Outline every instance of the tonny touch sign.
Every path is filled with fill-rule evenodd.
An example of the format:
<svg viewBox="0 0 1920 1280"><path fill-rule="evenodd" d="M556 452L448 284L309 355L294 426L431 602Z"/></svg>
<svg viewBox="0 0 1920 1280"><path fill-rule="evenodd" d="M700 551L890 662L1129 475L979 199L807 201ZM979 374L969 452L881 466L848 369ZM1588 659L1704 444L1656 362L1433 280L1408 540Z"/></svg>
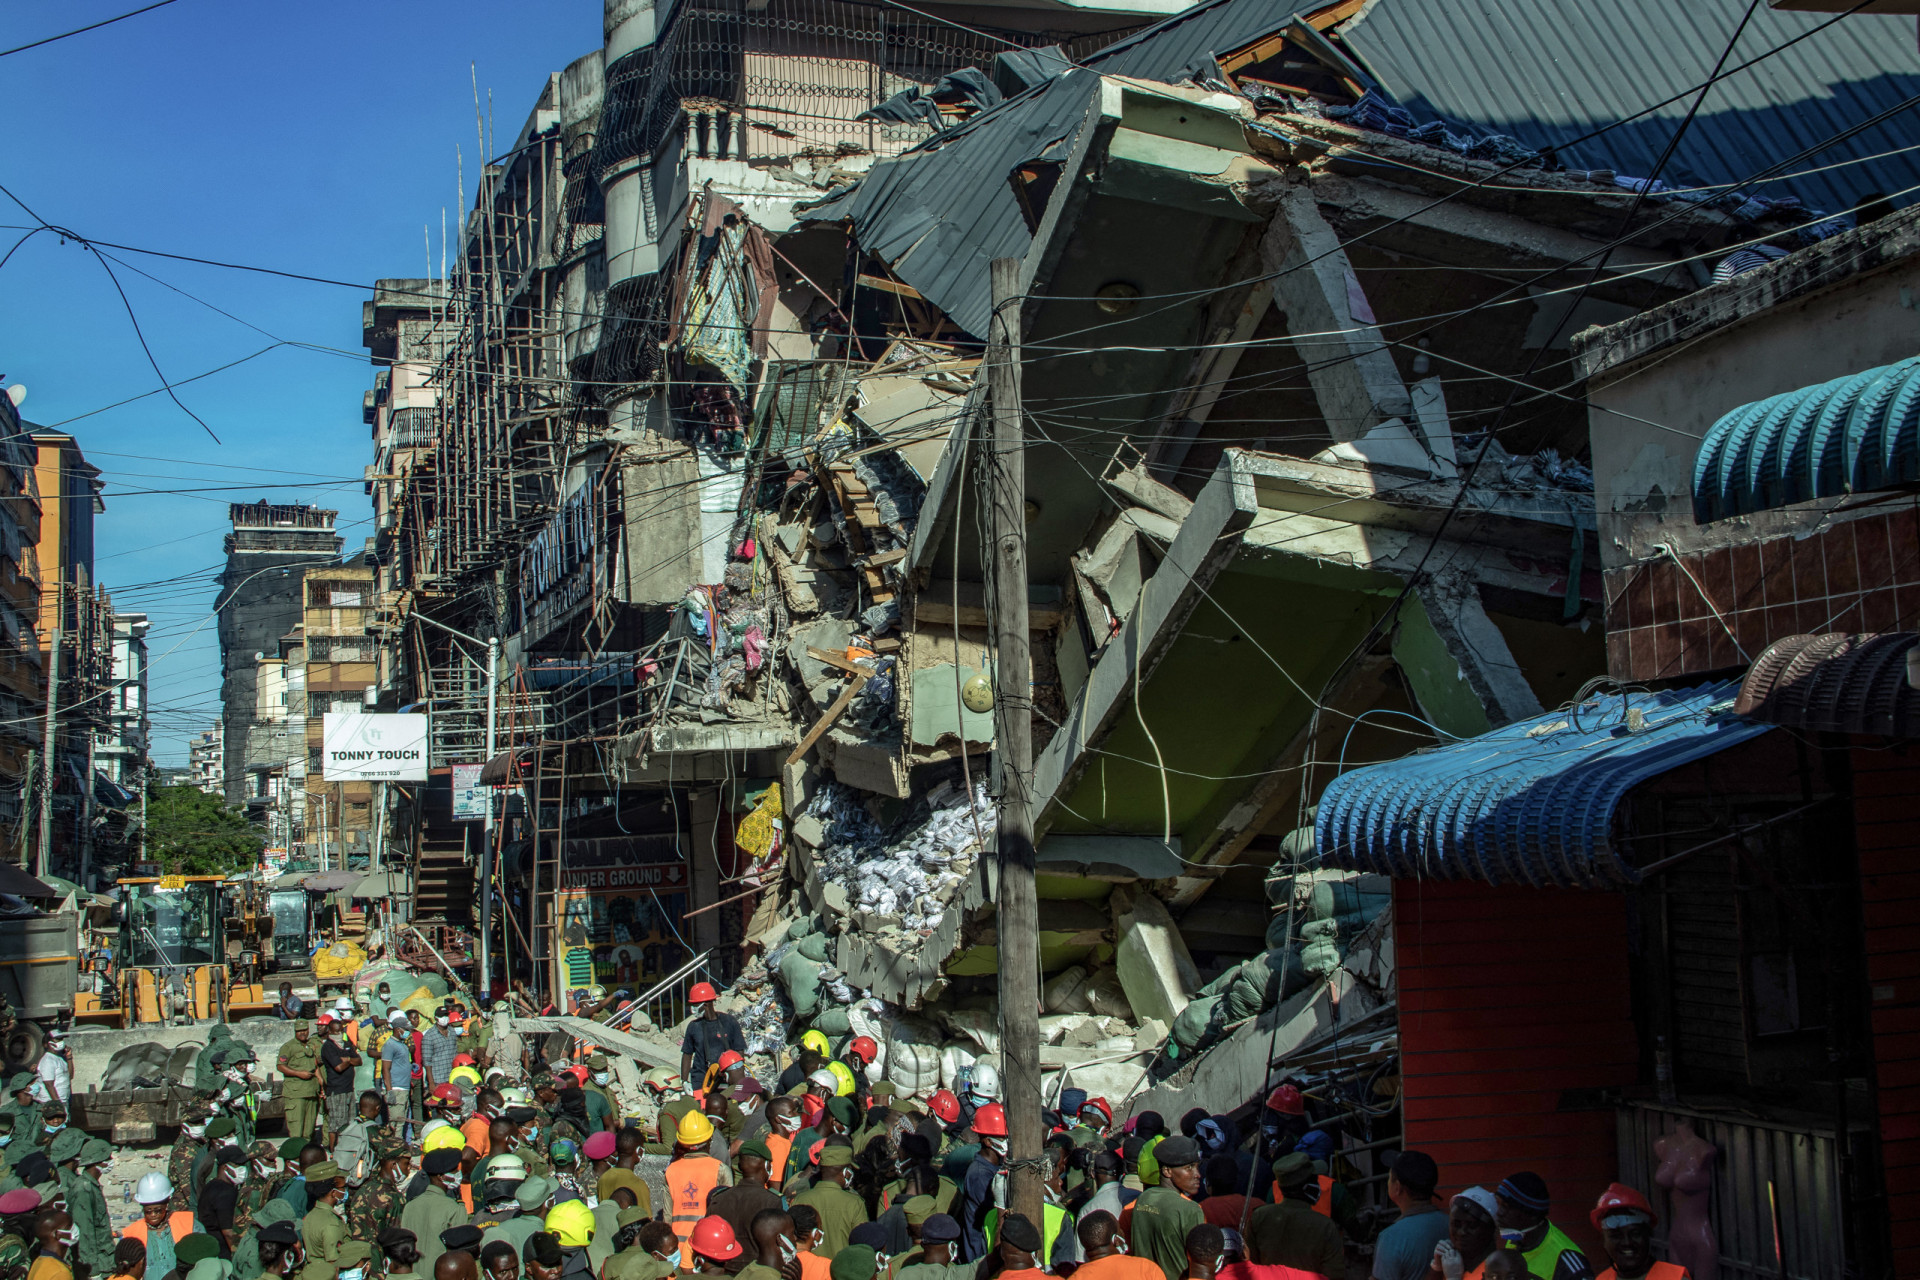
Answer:
<svg viewBox="0 0 1920 1280"><path fill-rule="evenodd" d="M330 711L324 715L322 778L328 782L367 781L425 781L428 776L428 716L424 714L378 714Z"/></svg>

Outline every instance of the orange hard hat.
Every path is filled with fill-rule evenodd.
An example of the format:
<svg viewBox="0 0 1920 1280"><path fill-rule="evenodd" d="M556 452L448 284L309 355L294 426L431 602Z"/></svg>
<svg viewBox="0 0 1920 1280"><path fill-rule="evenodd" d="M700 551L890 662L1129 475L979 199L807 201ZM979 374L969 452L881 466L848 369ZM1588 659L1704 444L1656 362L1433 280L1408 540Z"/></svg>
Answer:
<svg viewBox="0 0 1920 1280"><path fill-rule="evenodd" d="M956 1096L950 1090L942 1089L932 1094L928 1100L928 1107L935 1116L943 1122L950 1124L958 1120L960 1113L960 1106Z"/></svg>
<svg viewBox="0 0 1920 1280"><path fill-rule="evenodd" d="M878 1046L874 1040L866 1036L860 1036L853 1039L848 1048L849 1053L860 1058L863 1063L872 1063L877 1056Z"/></svg>
<svg viewBox="0 0 1920 1280"><path fill-rule="evenodd" d="M462 1053L456 1055L453 1060L453 1066L472 1065L476 1065L476 1059L471 1055Z"/></svg>
<svg viewBox="0 0 1920 1280"><path fill-rule="evenodd" d="M1604 1218L1618 1214L1635 1213L1646 1215L1650 1226L1658 1223L1657 1215L1643 1194L1631 1187L1615 1181L1600 1196L1595 1208L1590 1212L1590 1222L1596 1231L1602 1230Z"/></svg>
<svg viewBox="0 0 1920 1280"><path fill-rule="evenodd" d="M1272 1091L1266 1101L1266 1107L1286 1115L1304 1115L1304 1100L1299 1090L1291 1084L1283 1084Z"/></svg>
<svg viewBox="0 0 1920 1280"><path fill-rule="evenodd" d="M716 1001L718 997L716 989L710 983L702 982L694 985L689 992L688 997L689 1002L693 1004L707 1003Z"/></svg>
<svg viewBox="0 0 1920 1280"><path fill-rule="evenodd" d="M691 1234L690 1245L694 1253L719 1261L728 1261L741 1255L742 1249L730 1224L724 1219L716 1215L710 1215L699 1220L694 1226Z"/></svg>
<svg viewBox="0 0 1920 1280"><path fill-rule="evenodd" d="M445 1102L457 1103L461 1101L463 1096L460 1088L456 1085L448 1083L434 1086L429 1094L431 1098Z"/></svg>
<svg viewBox="0 0 1920 1280"><path fill-rule="evenodd" d="M974 1114L971 1126L979 1136L994 1136L1005 1137L1008 1133L1006 1117L1003 1105L996 1103L989 1103L979 1108Z"/></svg>
<svg viewBox="0 0 1920 1280"><path fill-rule="evenodd" d="M726 1070L736 1065L742 1064L744 1060L740 1053L729 1050L720 1055L717 1065L720 1070Z"/></svg>

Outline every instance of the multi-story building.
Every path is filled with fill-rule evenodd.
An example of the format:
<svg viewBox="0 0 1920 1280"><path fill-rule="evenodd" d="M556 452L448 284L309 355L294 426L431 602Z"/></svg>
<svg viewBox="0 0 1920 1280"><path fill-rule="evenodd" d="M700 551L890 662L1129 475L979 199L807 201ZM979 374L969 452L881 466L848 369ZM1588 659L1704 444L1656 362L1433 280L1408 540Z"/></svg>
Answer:
<svg viewBox="0 0 1920 1280"><path fill-rule="evenodd" d="M94 746L107 721L107 701L114 677L111 599L94 580L95 518L104 508L99 470L87 461L74 436L54 431L31 431L28 437L36 452L34 468L41 510L37 555L40 569L39 624L43 663L57 672L50 797L40 797L47 830L39 839L48 856L47 871L83 880L92 854L97 797L94 782ZM47 787L48 770L43 756L38 786Z"/></svg>
<svg viewBox="0 0 1920 1280"><path fill-rule="evenodd" d="M105 699L104 723L95 745L96 769L121 788L137 794L145 790L152 766L149 759L150 729L148 706L148 634L151 624L145 613L117 613L111 616L112 654L111 689Z"/></svg>
<svg viewBox="0 0 1920 1280"><path fill-rule="evenodd" d="M371 783L331 781L325 777L322 761L324 716L330 712L357 713L365 709L366 691L376 683L375 640L367 634L377 582L374 568L364 560L308 569L303 582L303 619L297 651L287 662L300 668L303 719L295 746L304 764L304 811L309 822L304 837L322 866L345 867L343 860L368 857L373 820Z"/></svg>
<svg viewBox="0 0 1920 1280"><path fill-rule="evenodd" d="M39 570L38 547L41 517L34 448L23 435L23 423L12 394L0 394L0 846L13 847L18 843L25 796L30 793L29 764L40 741L39 720L43 712L46 683L39 638Z"/></svg>
<svg viewBox="0 0 1920 1280"><path fill-rule="evenodd" d="M309 566L334 562L342 544L334 529L337 512L305 505L277 505L265 502L230 505L232 528L225 541L227 560L215 605L222 660L223 747L224 753L222 790L229 803L239 805L247 800L249 769L283 759L282 745L271 730L262 735L253 732L258 704L256 685L259 658L277 652L281 637L302 620L302 571Z"/></svg>
<svg viewBox="0 0 1920 1280"><path fill-rule="evenodd" d="M186 783L212 795L225 795L225 759L224 744L225 726L224 720L194 736L189 743L189 764L186 773Z"/></svg>

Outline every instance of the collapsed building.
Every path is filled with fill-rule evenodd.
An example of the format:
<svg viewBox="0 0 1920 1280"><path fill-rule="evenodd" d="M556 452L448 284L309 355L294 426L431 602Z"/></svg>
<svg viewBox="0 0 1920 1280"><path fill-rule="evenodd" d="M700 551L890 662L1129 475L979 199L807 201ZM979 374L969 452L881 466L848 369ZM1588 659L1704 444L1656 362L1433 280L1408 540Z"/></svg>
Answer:
<svg viewBox="0 0 1920 1280"><path fill-rule="evenodd" d="M756 1053L770 1054L802 1027L873 1037L904 1088L950 1087L997 1048L991 603L1006 589L1028 593L1046 1087L1229 1112L1260 1092L1277 1058L1371 1104L1398 1028L1390 877L1325 856L1313 834L1320 791L1342 772L1542 716L1606 671L1605 592L1574 332L1676 302L1755 245L1817 243L1853 224L1830 174L1791 197L1748 192L1723 159L1763 151L1758 115L1716 117L1684 190L1603 166L1605 144L1546 128L1523 140L1502 130L1513 106L1447 79L1409 4L1333 4L1290 17L1252 0L1206 2L1153 25L1125 9L994 9L996 28L861 6L650 6L608 3L606 47L557 75L503 160L489 167L446 280L387 281L366 311L369 346L392 366L368 398L388 635L382 699L434 712L433 766L509 792L485 836L437 785L414 801L417 874L472 886L435 899L478 914L506 973L555 991L616 982L646 990L653 1021L673 1021L675 986L704 971L729 982ZM983 549L989 262L1019 260L1029 582L996 583ZM1502 16L1572 57L1582 33L1539 14ZM1826 92L1808 59L1782 59L1788 96ZM1618 163L1649 171L1660 148L1620 137ZM1865 183L1876 138L1849 137ZM485 682L484 640L499 643L500 681Z"/></svg>

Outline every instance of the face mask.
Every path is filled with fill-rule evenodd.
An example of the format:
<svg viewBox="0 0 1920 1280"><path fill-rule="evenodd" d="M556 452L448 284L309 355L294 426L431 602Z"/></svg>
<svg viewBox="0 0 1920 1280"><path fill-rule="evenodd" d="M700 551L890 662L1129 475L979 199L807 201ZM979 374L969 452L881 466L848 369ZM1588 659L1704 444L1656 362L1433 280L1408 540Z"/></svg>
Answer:
<svg viewBox="0 0 1920 1280"><path fill-rule="evenodd" d="M776 1120L776 1124L781 1134L791 1134L797 1132L799 1125L798 1117L784 1116Z"/></svg>
<svg viewBox="0 0 1920 1280"><path fill-rule="evenodd" d="M0 1149L4 1149L14 1139L11 1131L4 1133L0 1133Z"/></svg>
<svg viewBox="0 0 1920 1280"><path fill-rule="evenodd" d="M56 1232L56 1239L63 1245L72 1246L77 1245L78 1235L77 1230L72 1228Z"/></svg>
<svg viewBox="0 0 1920 1280"><path fill-rule="evenodd" d="M337 1272L337 1280L363 1280L365 1272L363 1268L352 1268Z"/></svg>
<svg viewBox="0 0 1920 1280"><path fill-rule="evenodd" d="M46 1133L55 1134L66 1128L65 1124L49 1124L43 1126Z"/></svg>
<svg viewBox="0 0 1920 1280"><path fill-rule="evenodd" d="M528 1143L536 1143L541 1131L539 1127L535 1126L528 1129L525 1136L524 1141Z"/></svg>
<svg viewBox="0 0 1920 1280"><path fill-rule="evenodd" d="M411 1170L407 1168L403 1167L394 1171L392 1178L396 1187L404 1187L411 1177Z"/></svg>
<svg viewBox="0 0 1920 1280"><path fill-rule="evenodd" d="M255 1173L262 1178L270 1178L274 1172L273 1166L269 1165L255 1165Z"/></svg>
<svg viewBox="0 0 1920 1280"><path fill-rule="evenodd" d="M997 1154L1004 1156L1008 1150L1008 1139L1001 1137L985 1137L984 1142L986 1147Z"/></svg>
<svg viewBox="0 0 1920 1280"><path fill-rule="evenodd" d="M782 1235L778 1240L778 1244L783 1266L792 1261L798 1254L798 1246L794 1241Z"/></svg>
<svg viewBox="0 0 1920 1280"><path fill-rule="evenodd" d="M244 1083L247 1078L247 1073L241 1069L229 1069L224 1073L227 1079L234 1083Z"/></svg>
<svg viewBox="0 0 1920 1280"><path fill-rule="evenodd" d="M593 1082L603 1085L607 1083L610 1077L610 1073L606 1072L595 1072L592 1076Z"/></svg>
<svg viewBox="0 0 1920 1280"><path fill-rule="evenodd" d="M441 1185L449 1194L457 1195L462 1181L458 1175L451 1175L441 1180Z"/></svg>
<svg viewBox="0 0 1920 1280"><path fill-rule="evenodd" d="M441 1028L447 1028L450 1024L450 1019L445 1017L437 1019L437 1025Z"/></svg>
<svg viewBox="0 0 1920 1280"><path fill-rule="evenodd" d="M223 1175L230 1183L238 1184L244 1180L246 1172L245 1168L228 1168L224 1170Z"/></svg>

